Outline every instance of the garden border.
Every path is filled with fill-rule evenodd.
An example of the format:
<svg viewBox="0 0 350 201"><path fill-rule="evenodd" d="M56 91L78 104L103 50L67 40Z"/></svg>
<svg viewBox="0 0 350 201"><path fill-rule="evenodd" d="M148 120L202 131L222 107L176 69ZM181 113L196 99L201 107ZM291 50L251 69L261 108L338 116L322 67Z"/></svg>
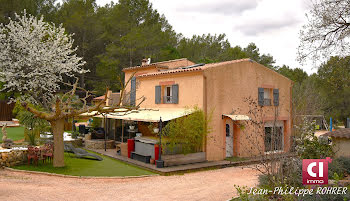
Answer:
<svg viewBox="0 0 350 201"><path fill-rule="evenodd" d="M147 177L162 176L158 174L151 175L147 175L131 176L109 176L111 177L105 176L80 176L68 175L53 173L37 171L23 170L16 169L8 167L3 167L3 169L15 172L19 172L26 173L43 175L50 176L55 176L67 178L71 178L86 179L120 179L143 178Z"/></svg>

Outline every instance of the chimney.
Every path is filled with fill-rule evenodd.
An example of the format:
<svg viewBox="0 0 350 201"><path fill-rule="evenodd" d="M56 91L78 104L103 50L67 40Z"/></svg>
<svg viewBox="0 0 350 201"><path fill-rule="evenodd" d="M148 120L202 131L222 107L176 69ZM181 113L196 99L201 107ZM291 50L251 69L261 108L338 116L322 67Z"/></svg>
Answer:
<svg viewBox="0 0 350 201"><path fill-rule="evenodd" d="M151 62L151 58L145 59L147 58L143 59L142 60L142 66L145 65L149 65Z"/></svg>
<svg viewBox="0 0 350 201"><path fill-rule="evenodd" d="M106 106L108 106L112 105L112 102L111 97L112 99L111 94L112 96L112 91L110 90L108 90L107 95Z"/></svg>
<svg viewBox="0 0 350 201"><path fill-rule="evenodd" d="M145 65L149 64L148 63L148 59L142 59L142 66Z"/></svg>

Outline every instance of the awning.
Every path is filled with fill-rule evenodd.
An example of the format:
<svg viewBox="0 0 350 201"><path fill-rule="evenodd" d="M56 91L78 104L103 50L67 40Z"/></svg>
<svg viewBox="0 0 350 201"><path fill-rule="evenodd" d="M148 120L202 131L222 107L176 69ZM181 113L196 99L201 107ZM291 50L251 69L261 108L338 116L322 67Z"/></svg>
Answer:
<svg viewBox="0 0 350 201"><path fill-rule="evenodd" d="M128 120L133 121L154 122L159 122L159 121L161 117L162 121L167 121L181 117L191 114L192 112L191 110L183 108L161 108L157 109L143 109L133 110L125 112L125 111L110 113L106 115L106 118L115 119ZM103 115L97 115L93 117L105 118L104 117Z"/></svg>
<svg viewBox="0 0 350 201"><path fill-rule="evenodd" d="M79 115L80 116L92 116L102 114L96 111L92 111L90 112L86 112ZM127 111L127 109L121 108L120 109L116 109L113 111L118 112L122 112ZM107 109L110 107L105 107L102 109Z"/></svg>
<svg viewBox="0 0 350 201"><path fill-rule="evenodd" d="M246 115L225 115L225 114L221 116L225 117L223 116L228 117L235 121L242 120L251 120L251 118Z"/></svg>

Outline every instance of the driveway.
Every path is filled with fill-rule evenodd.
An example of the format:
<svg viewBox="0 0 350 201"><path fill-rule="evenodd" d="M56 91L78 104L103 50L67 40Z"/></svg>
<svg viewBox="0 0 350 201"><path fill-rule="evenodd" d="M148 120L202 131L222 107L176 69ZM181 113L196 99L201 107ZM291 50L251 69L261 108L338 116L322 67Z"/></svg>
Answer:
<svg viewBox="0 0 350 201"><path fill-rule="evenodd" d="M231 167L228 168L190 173L182 175L168 176L158 176L138 178L117 179L119 178L102 179L70 178L10 171L8 170L0 170L0 200L72 200L116 200L121 201L128 200L132 201L137 200L147 201L148 200L184 200L188 201L193 200L228 200L237 194L233 185L238 185L252 187L258 184L258 172L248 167Z"/></svg>

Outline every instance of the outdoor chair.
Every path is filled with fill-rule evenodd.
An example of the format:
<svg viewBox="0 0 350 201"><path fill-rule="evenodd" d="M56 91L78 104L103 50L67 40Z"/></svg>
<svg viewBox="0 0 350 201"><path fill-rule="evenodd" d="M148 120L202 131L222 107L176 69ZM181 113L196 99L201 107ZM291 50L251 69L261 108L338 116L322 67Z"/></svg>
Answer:
<svg viewBox="0 0 350 201"><path fill-rule="evenodd" d="M52 143L48 143L47 145L46 143L42 150L43 154L42 154L44 158L44 160L45 162L47 158L48 159L50 163L53 159L53 145Z"/></svg>
<svg viewBox="0 0 350 201"><path fill-rule="evenodd" d="M35 147L31 146L28 146L28 154L27 152L28 165L30 165L30 161L33 159L33 163L34 165L34 161L36 165L38 165L39 153L39 149Z"/></svg>

